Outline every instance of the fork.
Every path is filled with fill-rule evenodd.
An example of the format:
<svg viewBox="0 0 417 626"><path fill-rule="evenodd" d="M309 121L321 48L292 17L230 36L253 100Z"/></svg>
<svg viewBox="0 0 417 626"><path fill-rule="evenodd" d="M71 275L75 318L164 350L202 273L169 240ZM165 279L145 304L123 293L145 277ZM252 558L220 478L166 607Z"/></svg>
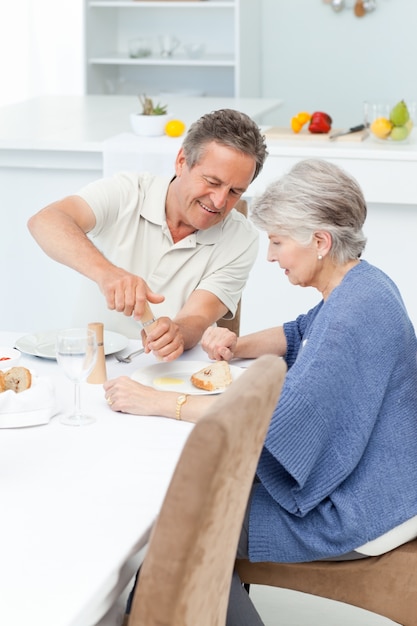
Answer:
<svg viewBox="0 0 417 626"><path fill-rule="evenodd" d="M130 363L132 359L133 358L138 355L143 353L144 352L144 348L140 348L142 349L137 350L130 354L126 356L121 356L115 355L117 360L120 362L125 363Z"/></svg>

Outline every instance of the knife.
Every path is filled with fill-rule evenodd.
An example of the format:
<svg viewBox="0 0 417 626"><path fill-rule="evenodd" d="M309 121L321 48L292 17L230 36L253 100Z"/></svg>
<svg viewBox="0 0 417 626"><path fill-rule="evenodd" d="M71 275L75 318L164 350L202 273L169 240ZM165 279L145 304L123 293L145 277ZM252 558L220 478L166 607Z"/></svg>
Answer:
<svg viewBox="0 0 417 626"><path fill-rule="evenodd" d="M353 133L359 132L366 129L370 125L366 124L361 124L356 126L352 127L347 130L337 131L334 132L329 135L329 139L334 139L340 136L341 136Z"/></svg>

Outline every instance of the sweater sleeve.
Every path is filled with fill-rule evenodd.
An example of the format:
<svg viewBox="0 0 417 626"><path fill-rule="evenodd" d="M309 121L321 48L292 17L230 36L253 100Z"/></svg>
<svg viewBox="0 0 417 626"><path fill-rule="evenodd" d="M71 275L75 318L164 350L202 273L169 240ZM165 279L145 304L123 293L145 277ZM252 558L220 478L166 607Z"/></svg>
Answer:
<svg viewBox="0 0 417 626"><path fill-rule="evenodd" d="M306 314L299 315L294 321L284 323L283 327L286 338L287 348L285 359L288 369L295 363L298 354L303 342L306 333L321 308L323 303L321 302L312 309Z"/></svg>

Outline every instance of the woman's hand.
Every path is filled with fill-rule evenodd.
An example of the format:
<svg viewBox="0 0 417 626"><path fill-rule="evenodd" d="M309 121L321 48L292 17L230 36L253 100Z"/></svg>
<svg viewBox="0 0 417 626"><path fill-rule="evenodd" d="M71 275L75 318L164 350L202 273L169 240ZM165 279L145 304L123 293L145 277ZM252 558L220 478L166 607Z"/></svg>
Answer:
<svg viewBox="0 0 417 626"><path fill-rule="evenodd" d="M126 376L122 376L115 379L106 381L103 385L106 400L112 410L127 413L143 415L152 415L157 414L157 401L159 392L151 387L146 386L139 383Z"/></svg>
<svg viewBox="0 0 417 626"><path fill-rule="evenodd" d="M231 360L234 356L237 344L237 335L226 328L214 327L207 328L202 337L201 344L203 348L207 353L210 359L217 360Z"/></svg>
<svg viewBox="0 0 417 626"><path fill-rule="evenodd" d="M112 380L106 381L103 385L106 400L113 411L141 415L150 415L163 416L174 419L178 419L176 408L179 392L157 390L135 381L128 377L123 376ZM215 400L217 396L205 395L190 395L181 412L181 421L197 422L205 411Z"/></svg>

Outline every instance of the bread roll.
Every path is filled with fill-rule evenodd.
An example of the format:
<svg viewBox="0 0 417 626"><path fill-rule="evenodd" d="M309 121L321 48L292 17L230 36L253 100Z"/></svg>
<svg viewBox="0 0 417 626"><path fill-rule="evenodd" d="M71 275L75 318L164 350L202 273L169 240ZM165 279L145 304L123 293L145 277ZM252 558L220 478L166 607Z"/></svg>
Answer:
<svg viewBox="0 0 417 626"><path fill-rule="evenodd" d="M227 361L215 361L193 374L190 379L193 385L198 388L207 391L214 391L222 389L226 387L232 383L232 379L230 367Z"/></svg>
<svg viewBox="0 0 417 626"><path fill-rule="evenodd" d="M16 366L4 372L1 372L2 376L0 379L0 391L14 390L17 394L30 388L32 383L32 378L30 370L24 367Z"/></svg>

